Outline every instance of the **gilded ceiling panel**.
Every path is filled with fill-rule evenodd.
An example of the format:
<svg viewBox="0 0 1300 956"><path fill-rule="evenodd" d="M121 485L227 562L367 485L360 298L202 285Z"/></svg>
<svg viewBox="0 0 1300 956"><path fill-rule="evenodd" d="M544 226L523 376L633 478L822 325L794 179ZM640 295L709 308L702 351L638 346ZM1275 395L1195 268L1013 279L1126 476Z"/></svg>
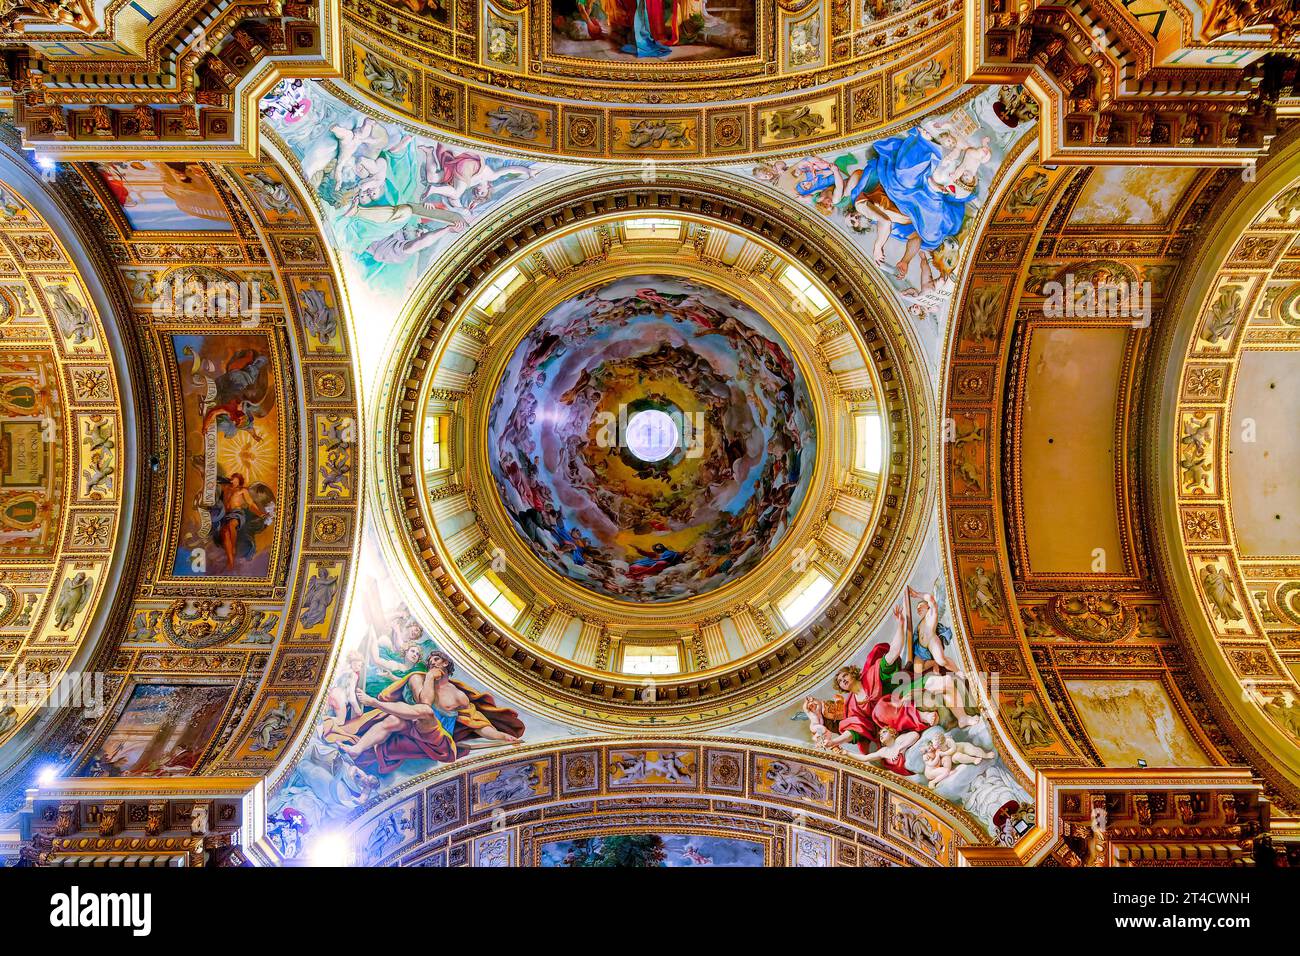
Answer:
<svg viewBox="0 0 1300 956"><path fill-rule="evenodd" d="M1270 56L1295 50L1294 14L1283 4L1244 5L1230 0L1210 6L1178 0L1107 0L1090 4L1041 0L1017 7L1000 0L966 0L963 28L967 65L966 81L1024 83L1043 112L1039 132L1042 162L1115 165L1256 166L1297 105L1292 75L1269 75Z"/></svg>
<svg viewBox="0 0 1300 956"><path fill-rule="evenodd" d="M264 92L285 76L337 77L340 58L338 0L266 4L240 0L142 0L93 4L85 0L51 3L38 1L8 4L0 30L0 42L6 49L6 65L0 76L0 97L10 106L25 147L68 159L200 159L255 160L258 155L257 104Z"/></svg>
<svg viewBox="0 0 1300 956"><path fill-rule="evenodd" d="M105 314L93 268L70 251L77 238L60 208L22 198L37 181L6 153L2 158L4 180L0 182L0 439L0 662L3 666L0 738L16 758L32 742L19 736L27 723L36 724L51 701L72 700L94 706L93 676L78 672L111 606L125 543L134 441L125 411L131 387L122 381L113 315Z"/></svg>
<svg viewBox="0 0 1300 956"><path fill-rule="evenodd" d="M988 691L999 699L998 717L1020 751L1037 767L1085 764L1162 766L1192 754L1211 763L1242 759L1233 739L1223 733L1171 632L1171 616L1148 564L1146 527L1132 468L1137 459L1135 399L1142 386L1152 327L1160 325L1170 277L1227 176L1104 167L1075 173L1030 164L1006 192L983 235L951 332L945 392L951 431L945 462L948 546L962 587L960 612ZM1092 408L1078 425L1062 414ZM1061 353L1049 357L1048 342L1069 342Z"/></svg>
<svg viewBox="0 0 1300 956"><path fill-rule="evenodd" d="M48 746L62 767L89 776L260 775L273 766L307 714L330 662L343 613L358 534L362 476L360 411L346 301L310 206L272 163L217 166L133 162L69 168L60 178L98 228L117 269L144 360L144 380L155 411L143 528L145 552L126 626L96 649L105 684L102 714L65 720ZM102 436L86 426L87 441Z"/></svg>
<svg viewBox="0 0 1300 956"><path fill-rule="evenodd" d="M830 1L657 4L642 20L636 4L449 2L344 4L343 78L383 106L435 129L526 154L558 154L587 159L649 159L672 162L789 151L791 147L874 130L894 120L919 114L956 89L964 74L956 21L960 5L944 0L919 3Z"/></svg>

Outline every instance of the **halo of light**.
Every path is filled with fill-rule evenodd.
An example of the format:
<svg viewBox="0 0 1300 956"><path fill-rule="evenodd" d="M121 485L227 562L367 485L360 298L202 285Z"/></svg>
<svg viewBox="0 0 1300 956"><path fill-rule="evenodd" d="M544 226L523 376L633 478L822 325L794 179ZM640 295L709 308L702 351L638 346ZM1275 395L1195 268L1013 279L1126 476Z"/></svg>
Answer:
<svg viewBox="0 0 1300 956"><path fill-rule="evenodd" d="M632 414L627 424L625 439L627 447L640 459L647 462L658 462L673 453L680 443L680 429L673 417L657 409L646 409Z"/></svg>
<svg viewBox="0 0 1300 956"><path fill-rule="evenodd" d="M351 866L353 861L353 847L345 834L334 832L321 834L312 841L309 853L311 865L321 867L344 867Z"/></svg>

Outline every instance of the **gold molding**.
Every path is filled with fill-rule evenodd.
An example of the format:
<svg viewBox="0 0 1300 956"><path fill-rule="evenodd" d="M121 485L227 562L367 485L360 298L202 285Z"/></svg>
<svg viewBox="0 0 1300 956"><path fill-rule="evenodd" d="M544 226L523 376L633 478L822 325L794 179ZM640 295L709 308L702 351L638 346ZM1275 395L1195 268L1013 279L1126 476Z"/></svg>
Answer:
<svg viewBox="0 0 1300 956"><path fill-rule="evenodd" d="M391 534L383 537L397 565L410 569L422 590L407 597L429 618L443 621L455 649L474 659L515 696L530 700L554 716L589 727L617 728L677 724L705 727L728 723L757 703L772 707L798 694L805 676L836 661L859 637L861 625L883 612L883 595L895 593L919 543L919 525L930 486L928 410L924 374L893 299L877 288L871 272L821 226L790 215L784 204L729 178L662 169L652 188L626 172L583 176L553 187L551 205L514 202L472 240L463 240L416 292L403 323L426 331L423 336L412 334L393 364L405 371L415 359L425 368L457 313L456 286L471 288L514 252L527 236L612 214L654 215L657 208L752 231L796 255L815 248L818 259L807 265L833 293L877 356L877 366L888 387L881 403L895 422L895 441L880 526L888 531L872 540L865 556L848 576L853 583L830 608L790 637L722 673L657 682L657 703L643 707L636 692L643 681L606 673L593 679L546 661L475 611L453 572L428 542L408 439L419 404L421 375L399 370L389 381L397 384L383 400L386 411L377 436L388 457L377 490Z"/></svg>

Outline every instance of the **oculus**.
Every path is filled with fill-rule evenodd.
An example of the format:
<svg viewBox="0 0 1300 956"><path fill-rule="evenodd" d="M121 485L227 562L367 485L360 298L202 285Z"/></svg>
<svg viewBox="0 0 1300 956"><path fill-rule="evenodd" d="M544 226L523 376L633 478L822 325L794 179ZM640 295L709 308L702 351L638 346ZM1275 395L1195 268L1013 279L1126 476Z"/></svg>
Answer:
<svg viewBox="0 0 1300 956"><path fill-rule="evenodd" d="M627 602L654 603L688 599L731 583L755 568L787 532L807 495L815 456L815 420L805 377L774 327L749 306L709 286L663 275L633 275L593 287L551 309L519 342L505 367L490 407L486 441L495 488L515 530L545 566L595 592Z"/></svg>
<svg viewBox="0 0 1300 956"><path fill-rule="evenodd" d="M669 413L649 407L634 414L629 420L625 435L625 444L636 457L645 462L658 462L672 454L680 444L681 428Z"/></svg>

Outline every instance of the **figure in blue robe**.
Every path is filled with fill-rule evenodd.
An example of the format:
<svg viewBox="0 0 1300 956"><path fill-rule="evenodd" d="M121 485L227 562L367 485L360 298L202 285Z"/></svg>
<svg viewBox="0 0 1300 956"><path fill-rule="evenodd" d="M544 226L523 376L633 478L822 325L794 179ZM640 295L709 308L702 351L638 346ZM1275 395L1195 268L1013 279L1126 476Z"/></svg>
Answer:
<svg viewBox="0 0 1300 956"><path fill-rule="evenodd" d="M642 57L666 57L672 52L670 48L661 43L654 37L648 7L646 0L637 0L632 26L633 32L633 42L624 46L623 52Z"/></svg>
<svg viewBox="0 0 1300 956"><path fill-rule="evenodd" d="M903 135L880 140L873 144L873 152L847 195L850 211L859 198L879 187L899 211L911 221L906 223L892 222L891 236L905 242L915 235L919 237L921 250L936 250L944 241L957 235L963 225L966 206L977 194L975 190L964 196L941 190L930 177L942 161L943 155L938 145L925 136L918 126Z"/></svg>

